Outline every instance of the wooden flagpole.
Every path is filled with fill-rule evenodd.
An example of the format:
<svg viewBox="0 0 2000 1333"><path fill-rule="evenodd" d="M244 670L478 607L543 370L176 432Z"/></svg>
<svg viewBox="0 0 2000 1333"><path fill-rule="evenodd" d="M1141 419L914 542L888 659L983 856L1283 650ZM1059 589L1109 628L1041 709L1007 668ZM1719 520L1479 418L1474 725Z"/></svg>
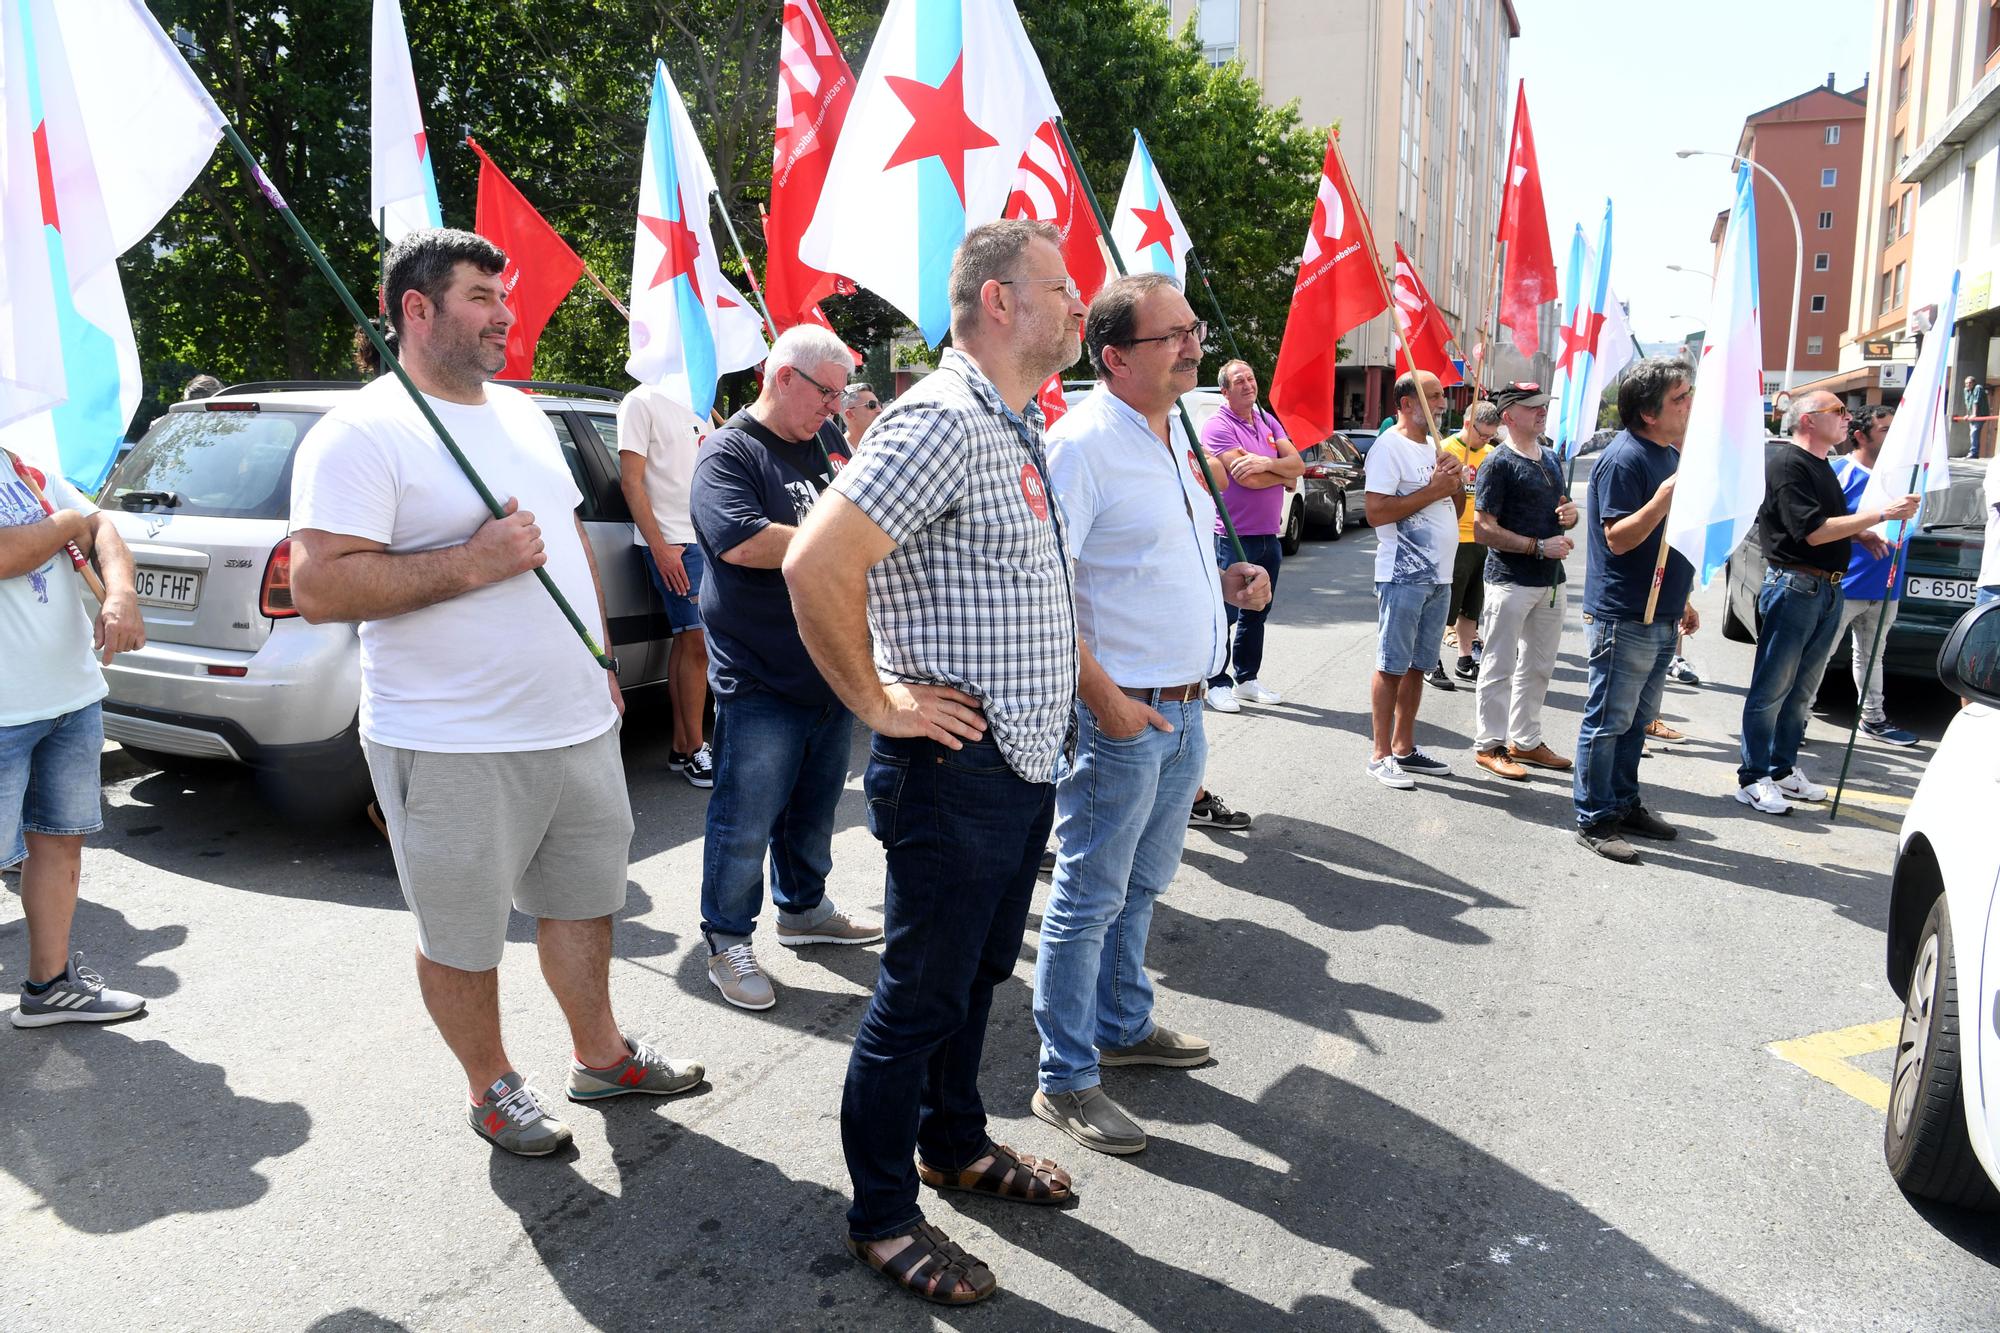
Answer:
<svg viewBox="0 0 2000 1333"><path fill-rule="evenodd" d="M82 577L89 592L101 605L106 599L106 589L96 572L74 543L65 543L64 548L74 567ZM10 452L14 471L28 487L47 515L53 517L56 510L30 472L26 462Z"/></svg>

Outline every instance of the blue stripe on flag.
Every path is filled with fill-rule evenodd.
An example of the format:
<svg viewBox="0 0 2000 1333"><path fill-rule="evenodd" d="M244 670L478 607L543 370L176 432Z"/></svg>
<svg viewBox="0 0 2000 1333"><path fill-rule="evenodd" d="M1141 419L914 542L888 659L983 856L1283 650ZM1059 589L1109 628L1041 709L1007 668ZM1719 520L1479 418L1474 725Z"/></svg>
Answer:
<svg viewBox="0 0 2000 1333"><path fill-rule="evenodd" d="M682 365L688 381L692 408L698 417L706 419L713 410L718 376L714 336L702 298L697 295L690 275L682 274L671 280L681 345ZM686 222L682 209L688 205L675 153L662 64L656 74L647 132L656 165L655 186L661 217L670 222Z"/></svg>
<svg viewBox="0 0 2000 1333"><path fill-rule="evenodd" d="M917 322L929 345L936 347L950 328L948 281L951 259L967 230L965 207L943 162L933 157L919 161L917 195L919 292ZM929 0L919 3L916 15L916 78L933 86L941 85L963 56L963 0Z"/></svg>

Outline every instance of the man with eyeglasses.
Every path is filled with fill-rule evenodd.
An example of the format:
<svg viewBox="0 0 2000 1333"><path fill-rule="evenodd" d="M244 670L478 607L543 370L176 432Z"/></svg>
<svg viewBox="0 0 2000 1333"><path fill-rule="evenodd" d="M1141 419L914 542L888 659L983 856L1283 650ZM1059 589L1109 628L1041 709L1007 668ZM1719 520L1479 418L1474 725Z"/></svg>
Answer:
<svg viewBox="0 0 2000 1333"><path fill-rule="evenodd" d="M865 945L883 938L880 924L847 917L825 895L836 809L847 778L853 719L803 648L781 566L788 547L830 480L815 435L834 413L853 362L840 338L821 326L802 323L779 336L767 358L760 397L714 433L702 450L693 481L693 521L711 575L702 610L710 638L710 685L716 700L715 788L708 807L701 894L701 929L709 950L708 976L727 1003L748 1010L771 1009L777 998L751 947L765 888L767 857L780 946Z"/></svg>
<svg viewBox="0 0 2000 1333"><path fill-rule="evenodd" d="M1459 516L1459 543L1452 576L1452 590L1446 621L1457 646L1456 677L1468 681L1478 681L1480 675L1478 626L1485 603L1484 578L1487 550L1475 540L1476 492L1480 470L1492 452L1501 427L1500 409L1491 402L1481 401L1468 406L1461 429L1443 441L1443 451L1458 459L1464 474L1465 496ZM1456 689L1440 658L1425 678L1432 686L1448 691Z"/></svg>
<svg viewBox="0 0 2000 1333"><path fill-rule="evenodd" d="M1258 380L1246 361L1228 361L1218 374L1225 403L1202 427L1200 441L1224 474L1223 504L1240 540L1245 558L1265 571L1274 593L1282 558L1279 535L1284 525L1289 484L1304 476L1304 463L1276 417L1258 406ZM1229 605L1227 619L1232 631L1229 657L1209 680L1208 704L1222 712L1240 712L1240 702L1278 704L1282 695L1260 683L1268 603L1259 609ZM1226 568L1237 560L1220 515L1214 527L1217 562ZM1195 319L1190 329L1197 344L1207 335L1206 323Z"/></svg>

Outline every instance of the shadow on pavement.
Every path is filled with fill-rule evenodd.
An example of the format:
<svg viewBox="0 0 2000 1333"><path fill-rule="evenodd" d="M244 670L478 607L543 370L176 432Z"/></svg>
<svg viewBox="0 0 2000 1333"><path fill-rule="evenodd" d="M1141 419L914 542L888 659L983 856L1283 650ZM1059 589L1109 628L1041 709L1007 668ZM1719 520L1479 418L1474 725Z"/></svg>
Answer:
<svg viewBox="0 0 2000 1333"><path fill-rule="evenodd" d="M90 901L87 875L72 923L72 948L84 952L86 965L103 975L111 986L152 1000L174 994L180 987L178 974L168 967L141 961L177 948L186 941L187 927L177 924L144 929L133 926L121 911ZM0 926L0 988L15 992L26 978L27 930L24 916ZM19 898L18 880L10 877L5 882L5 893ZM20 974L9 977L6 967L11 964Z"/></svg>
<svg viewBox="0 0 2000 1333"><path fill-rule="evenodd" d="M408 1333L408 1326L357 1307L352 1307L321 1318L308 1326L306 1333Z"/></svg>
<svg viewBox="0 0 2000 1333"><path fill-rule="evenodd" d="M305 1144L311 1117L298 1103L260 1101L231 1091L222 1066L194 1061L163 1042L135 1039L145 1020L134 1025L95 1029L74 1025L0 1034L0 1167L35 1192L65 1225L95 1235L126 1232L175 1214L216 1212L248 1206L265 1196L270 1182L255 1169L264 1159L283 1156Z"/></svg>

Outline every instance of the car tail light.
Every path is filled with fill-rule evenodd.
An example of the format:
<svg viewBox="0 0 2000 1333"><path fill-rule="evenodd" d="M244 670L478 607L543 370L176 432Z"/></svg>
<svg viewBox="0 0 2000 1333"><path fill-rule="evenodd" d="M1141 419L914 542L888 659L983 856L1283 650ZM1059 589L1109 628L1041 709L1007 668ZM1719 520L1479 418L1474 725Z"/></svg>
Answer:
<svg viewBox="0 0 2000 1333"><path fill-rule="evenodd" d="M241 666L210 665L206 669L207 674L212 676L238 678L246 677L248 673L247 667Z"/></svg>
<svg viewBox="0 0 2000 1333"><path fill-rule="evenodd" d="M261 412L261 405L256 402L222 401L210 401L204 404L204 410L210 412Z"/></svg>
<svg viewBox="0 0 2000 1333"><path fill-rule="evenodd" d="M1305 478L1318 479L1327 479L1331 474L1327 467L1316 465L1308 465L1302 474Z"/></svg>
<svg viewBox="0 0 2000 1333"><path fill-rule="evenodd" d="M291 589L291 537L286 537L275 546L267 562L260 598L260 610L263 615L272 619L294 617L299 614L294 604Z"/></svg>

